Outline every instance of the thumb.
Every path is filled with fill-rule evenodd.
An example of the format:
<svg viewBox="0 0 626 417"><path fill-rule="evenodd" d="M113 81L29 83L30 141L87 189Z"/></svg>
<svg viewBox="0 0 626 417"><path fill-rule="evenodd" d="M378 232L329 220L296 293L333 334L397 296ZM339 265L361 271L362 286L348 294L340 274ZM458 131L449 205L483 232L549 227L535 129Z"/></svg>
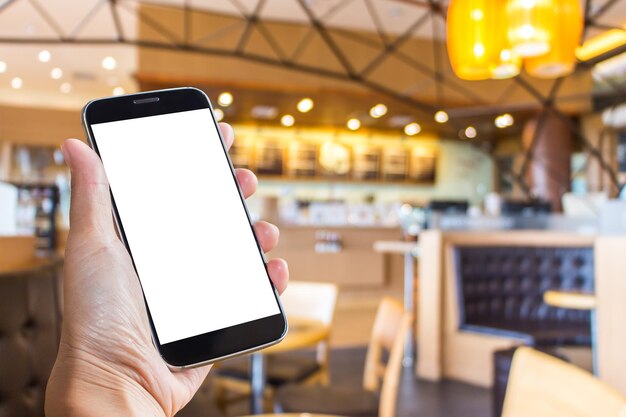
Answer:
<svg viewBox="0 0 626 417"><path fill-rule="evenodd" d="M70 220L70 230L74 232L94 232L106 238L115 236L115 230L113 225L112 216L111 200L108 181L100 159L96 153L84 143L77 139L67 139L61 147L65 160L71 170L71 197Z"/></svg>

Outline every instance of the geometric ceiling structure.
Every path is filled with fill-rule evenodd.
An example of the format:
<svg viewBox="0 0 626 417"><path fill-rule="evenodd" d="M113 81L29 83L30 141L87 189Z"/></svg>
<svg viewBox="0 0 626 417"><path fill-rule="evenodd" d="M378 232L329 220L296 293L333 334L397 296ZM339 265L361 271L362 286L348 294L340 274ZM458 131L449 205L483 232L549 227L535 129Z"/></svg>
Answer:
<svg viewBox="0 0 626 417"><path fill-rule="evenodd" d="M619 186L615 172L580 131L570 116L592 112L594 102L618 103L624 95L624 88L619 84L598 92L592 87L591 68L593 64L625 52L624 46L578 66L572 75L555 80L538 80L524 74L509 80L471 82L459 80L452 72L445 48L447 1L427 0L74 0L0 0L0 44L23 45L122 45L233 58L287 69L352 84L394 100L431 120L436 111L444 109L452 116L447 128L455 132L470 120L491 120L502 111L515 114L551 112L564 120L580 143L610 176L615 185ZM626 0L582 0L586 38L611 29L621 28L626 19ZM516 181L524 182L525 172L515 174Z"/></svg>

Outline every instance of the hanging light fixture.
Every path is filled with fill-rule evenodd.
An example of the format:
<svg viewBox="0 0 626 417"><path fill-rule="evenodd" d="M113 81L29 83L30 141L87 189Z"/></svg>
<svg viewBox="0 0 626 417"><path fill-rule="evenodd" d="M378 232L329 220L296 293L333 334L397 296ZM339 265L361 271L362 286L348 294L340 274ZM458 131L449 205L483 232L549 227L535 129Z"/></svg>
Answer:
<svg viewBox="0 0 626 417"><path fill-rule="evenodd" d="M508 37L514 51L520 56L524 58L540 56L549 53L551 48L550 43L556 17L555 0L506 0L506 7L508 26Z"/></svg>
<svg viewBox="0 0 626 417"><path fill-rule="evenodd" d="M514 69L502 67L501 52L507 48L506 18L505 2L501 0L454 0L449 4L447 20L447 47L450 60L453 70L459 78L467 80L484 80L494 77L496 72L499 79L517 75L520 66L518 62L509 60L506 64L518 65Z"/></svg>
<svg viewBox="0 0 626 417"><path fill-rule="evenodd" d="M572 73L575 67L576 59L576 49L579 44L583 28L583 17L581 8L578 0L553 0L555 8L555 19L551 26L550 35L550 40L551 48L548 53L539 57L530 58L525 61L525 65L526 69L530 75L540 78L557 78Z"/></svg>

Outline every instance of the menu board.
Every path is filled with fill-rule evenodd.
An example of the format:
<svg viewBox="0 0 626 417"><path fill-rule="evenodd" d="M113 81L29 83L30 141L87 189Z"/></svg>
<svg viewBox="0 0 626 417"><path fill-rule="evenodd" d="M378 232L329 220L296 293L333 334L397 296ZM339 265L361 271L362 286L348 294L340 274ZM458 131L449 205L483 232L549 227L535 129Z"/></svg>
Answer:
<svg viewBox="0 0 626 417"><path fill-rule="evenodd" d="M284 152L283 147L280 141L266 140L264 141L258 141L255 148L254 159L255 160L254 169L258 175L264 175L279 176L283 175Z"/></svg>
<svg viewBox="0 0 626 417"><path fill-rule="evenodd" d="M407 177L409 162L409 158L407 150L405 147L386 147L383 151L381 172L383 180L392 181L405 181Z"/></svg>
<svg viewBox="0 0 626 417"><path fill-rule="evenodd" d="M253 160L254 150L252 145L252 141L248 138L239 138L234 142L229 151L229 155L234 166L242 168L252 169L253 165Z"/></svg>
<svg viewBox="0 0 626 417"><path fill-rule="evenodd" d="M319 158L321 175L328 177L333 177L337 178L346 177L349 173L351 164L350 153L350 149L346 145L332 141L329 141L321 145Z"/></svg>
<svg viewBox="0 0 626 417"><path fill-rule="evenodd" d="M414 148L411 153L411 157L409 169L409 179L411 182L426 183L432 183L435 181L436 169L436 156L434 152L420 148Z"/></svg>
<svg viewBox="0 0 626 417"><path fill-rule="evenodd" d="M317 144L297 141L289 143L288 162L288 166L287 175L295 177L315 177L317 170Z"/></svg>
<svg viewBox="0 0 626 417"><path fill-rule="evenodd" d="M358 144L352 148L353 161L352 178L358 180L376 180L379 178L380 150L376 147Z"/></svg>
<svg viewBox="0 0 626 417"><path fill-rule="evenodd" d="M285 178L329 179L404 183L434 183L436 176L437 151L433 148L416 143L395 143L383 146L380 141L371 143L353 142L346 140L332 139L315 141L307 139L290 140L257 137L238 139L230 152L234 166L251 169L261 176L277 176Z"/></svg>

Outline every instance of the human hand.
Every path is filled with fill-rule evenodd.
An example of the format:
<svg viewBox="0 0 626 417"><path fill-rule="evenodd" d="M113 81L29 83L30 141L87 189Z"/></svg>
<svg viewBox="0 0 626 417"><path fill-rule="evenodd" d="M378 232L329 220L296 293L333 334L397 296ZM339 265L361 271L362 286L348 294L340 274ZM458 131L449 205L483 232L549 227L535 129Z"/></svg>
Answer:
<svg viewBox="0 0 626 417"><path fill-rule="evenodd" d="M152 343L150 328L140 285L129 255L123 243L117 237L113 222L109 186L99 157L84 142L70 138L63 145L63 153L72 173L70 228L65 254L64 279L64 320L58 356L46 390L46 413L47 417L98 416L173 416L192 398L209 371L210 366L175 372L170 371ZM278 242L278 228L266 222L257 222L255 232L264 251L270 251ZM288 279L288 268L286 262L275 258L267 263L271 279L280 293L285 289ZM246 199L256 191L257 177L250 170L236 169L236 177ZM234 135L231 126L221 123L220 127L227 149L232 145Z"/></svg>

